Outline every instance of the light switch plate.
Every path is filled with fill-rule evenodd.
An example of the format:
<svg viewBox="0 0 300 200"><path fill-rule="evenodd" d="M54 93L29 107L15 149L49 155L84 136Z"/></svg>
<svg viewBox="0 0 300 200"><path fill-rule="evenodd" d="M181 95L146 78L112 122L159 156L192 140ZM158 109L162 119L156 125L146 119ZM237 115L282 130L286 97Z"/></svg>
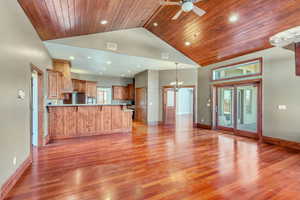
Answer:
<svg viewBox="0 0 300 200"><path fill-rule="evenodd" d="M18 99L23 99L21 100L25 99L25 92L22 90L18 90Z"/></svg>

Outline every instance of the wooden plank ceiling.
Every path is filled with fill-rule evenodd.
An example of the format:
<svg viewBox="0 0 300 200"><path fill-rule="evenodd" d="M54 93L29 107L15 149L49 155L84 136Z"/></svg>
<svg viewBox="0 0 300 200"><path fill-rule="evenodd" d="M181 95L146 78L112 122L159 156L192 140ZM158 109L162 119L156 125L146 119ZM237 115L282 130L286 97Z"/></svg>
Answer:
<svg viewBox="0 0 300 200"><path fill-rule="evenodd" d="M111 31L130 28L142 27L159 7L159 0L18 0L40 36L42 40L47 40L88 34ZM109 24L103 25L99 24L101 20L107 20Z"/></svg>
<svg viewBox="0 0 300 200"><path fill-rule="evenodd" d="M214 63L259 50L271 47L269 43L269 37L276 33L300 24L300 5L299 0L207 0L197 3L197 6L207 11L206 15L199 17L192 13L184 13L175 21L171 20L180 7L174 6L165 6L158 10L160 0L18 0L35 27L42 40L47 40L123 29L143 26L202 66ZM229 17L235 13L240 18L235 22L229 22ZM108 24L102 26L99 22L102 20L107 20ZM191 42L190 47L183 44L187 41ZM157 28L153 24L154 22L158 23Z"/></svg>
<svg viewBox="0 0 300 200"><path fill-rule="evenodd" d="M153 17L145 27L162 39L189 57L196 62L203 66L225 60L259 50L271 47L269 43L269 37L288 28L300 25L300 0L205 0L196 4L197 6L207 11L207 14L201 17L197 17L194 13L185 13L180 16L178 20L174 21L171 19L179 9L177 6L166 6L160 9L159 13ZM229 17L234 14L240 17L235 23L229 22ZM184 46L185 41L191 42L191 46ZM154 22L158 23L157 27L153 26Z"/></svg>

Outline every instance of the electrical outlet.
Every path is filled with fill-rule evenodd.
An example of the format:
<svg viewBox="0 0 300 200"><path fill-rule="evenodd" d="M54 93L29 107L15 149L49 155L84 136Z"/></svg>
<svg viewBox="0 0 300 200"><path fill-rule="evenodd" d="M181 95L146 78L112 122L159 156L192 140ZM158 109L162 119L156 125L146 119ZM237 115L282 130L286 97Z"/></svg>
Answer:
<svg viewBox="0 0 300 200"><path fill-rule="evenodd" d="M202 117L201 122L202 123L205 121Z"/></svg>
<svg viewBox="0 0 300 200"><path fill-rule="evenodd" d="M16 155L13 159L13 165L15 166L17 164L17 160Z"/></svg>

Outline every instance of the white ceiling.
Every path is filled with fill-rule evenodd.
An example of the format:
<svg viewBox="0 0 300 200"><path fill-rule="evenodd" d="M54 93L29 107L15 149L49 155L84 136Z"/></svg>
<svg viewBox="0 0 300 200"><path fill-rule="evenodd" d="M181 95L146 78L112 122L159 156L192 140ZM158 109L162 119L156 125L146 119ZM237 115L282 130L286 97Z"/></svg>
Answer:
<svg viewBox="0 0 300 200"><path fill-rule="evenodd" d="M181 53L145 29L143 28L137 28L118 31L81 36L63 39L46 41L44 43L50 54L54 58L69 60L71 55L75 58L72 61L72 72L84 74L97 74L107 76L117 76L132 77L137 73L146 70L166 70L175 69L175 62L178 62L180 68L194 68L199 66ZM118 44L118 51L110 51L106 49L106 42L113 42ZM167 60L163 60L161 56L162 53L168 53L169 57Z"/></svg>

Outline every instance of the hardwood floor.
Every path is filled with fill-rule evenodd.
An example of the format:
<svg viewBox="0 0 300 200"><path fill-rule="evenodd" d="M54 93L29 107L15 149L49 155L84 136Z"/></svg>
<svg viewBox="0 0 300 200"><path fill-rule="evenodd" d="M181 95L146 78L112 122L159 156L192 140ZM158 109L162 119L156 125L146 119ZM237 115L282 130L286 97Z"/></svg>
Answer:
<svg viewBox="0 0 300 200"><path fill-rule="evenodd" d="M260 143L254 140L224 134L215 131L196 129L189 125L180 125L174 128L161 126L145 126L140 123L135 123L133 134L116 134L58 141L34 155L35 159L32 167L26 171L24 175L8 196L7 200L27 200L31 199L56 200L104 200L127 199L131 200L148 199L180 200L191 199L233 200L290 199L300 199L300 153L295 151L268 144Z"/></svg>

